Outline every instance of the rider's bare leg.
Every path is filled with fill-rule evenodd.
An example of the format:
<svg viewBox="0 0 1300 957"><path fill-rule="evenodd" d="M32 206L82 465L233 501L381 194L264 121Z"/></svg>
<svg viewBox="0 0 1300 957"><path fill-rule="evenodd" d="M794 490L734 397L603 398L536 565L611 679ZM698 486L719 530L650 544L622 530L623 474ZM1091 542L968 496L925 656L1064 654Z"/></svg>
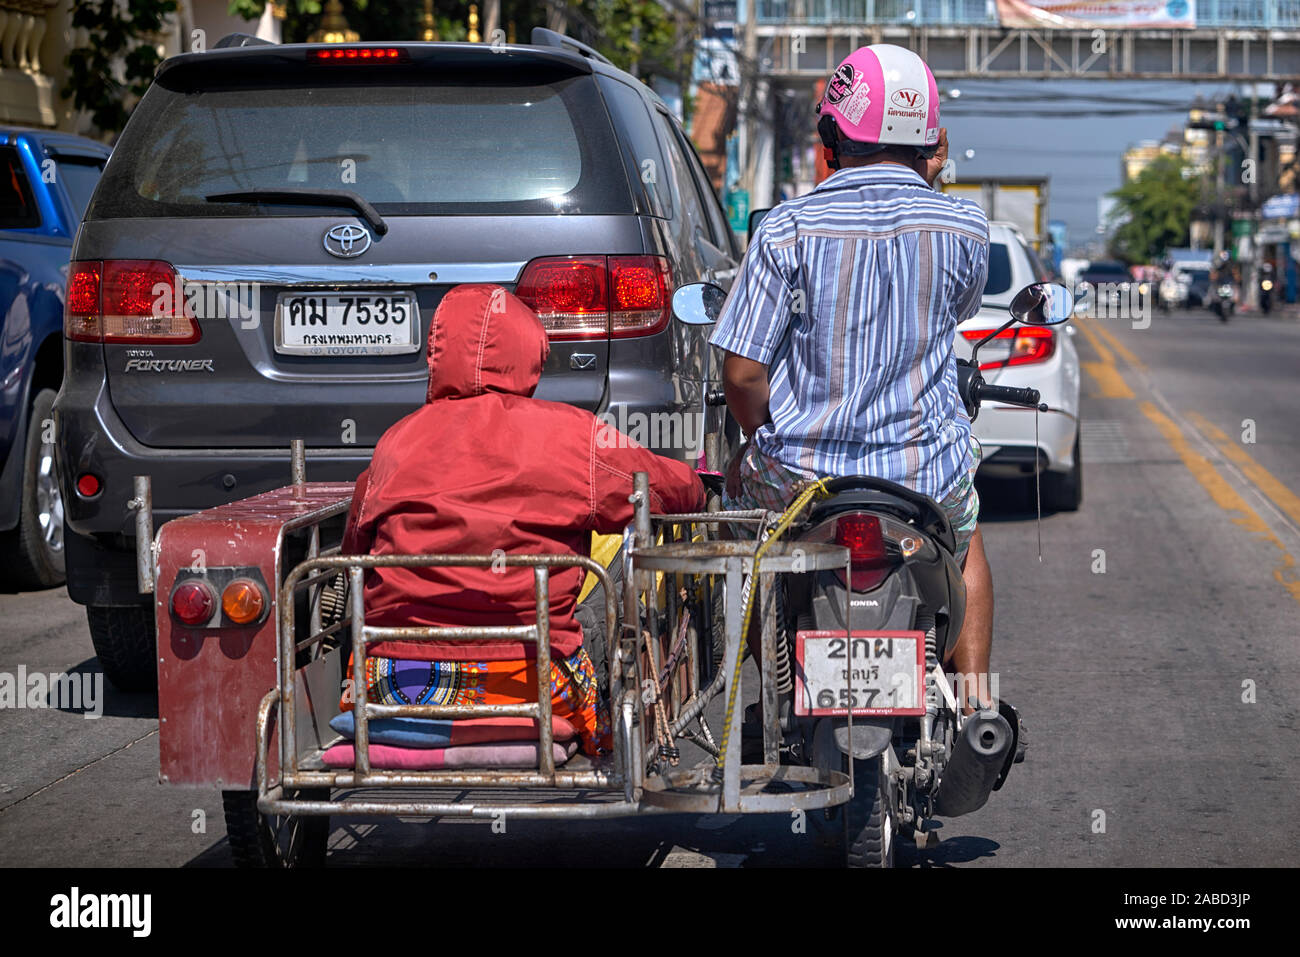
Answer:
<svg viewBox="0 0 1300 957"><path fill-rule="evenodd" d="M991 574L984 548L981 528L977 526L970 542L963 569L963 576L967 592L965 618L957 644L946 665L965 678L962 685L966 697L978 693L982 706L992 706L989 672L993 617L993 587ZM967 701L962 701L963 713L969 715L972 711Z"/></svg>

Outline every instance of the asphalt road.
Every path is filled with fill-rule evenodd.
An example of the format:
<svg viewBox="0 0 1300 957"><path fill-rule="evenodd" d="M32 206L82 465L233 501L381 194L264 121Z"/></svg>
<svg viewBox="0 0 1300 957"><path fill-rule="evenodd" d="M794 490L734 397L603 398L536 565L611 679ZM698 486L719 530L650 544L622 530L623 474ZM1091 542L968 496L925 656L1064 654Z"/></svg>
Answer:
<svg viewBox="0 0 1300 957"><path fill-rule="evenodd" d="M998 595L995 659L1002 694L1021 709L1032 735L1029 756L984 810L946 823L936 848L902 848L902 863L915 866L1160 866L1281 865L1294 863L1300 806L1295 687L1300 676L1300 530L1299 321L1239 316L1227 325L1200 311L1156 318L1146 330L1115 320L1080 321L1074 338L1086 363L1084 413L1085 502L1078 513L1043 516L1040 561L1031 499L1018 489L984 484L984 527ZM157 715L150 697L118 695L108 686L103 718L43 709L0 709L0 865L228 866L219 794L157 785ZM495 835L486 824L338 821L331 838L330 866L365 864L747 866L813 864L821 861L807 836L793 834L787 816L733 821L690 817L649 819L596 825L516 824ZM0 671L97 673L81 609L58 591L0 595Z"/></svg>

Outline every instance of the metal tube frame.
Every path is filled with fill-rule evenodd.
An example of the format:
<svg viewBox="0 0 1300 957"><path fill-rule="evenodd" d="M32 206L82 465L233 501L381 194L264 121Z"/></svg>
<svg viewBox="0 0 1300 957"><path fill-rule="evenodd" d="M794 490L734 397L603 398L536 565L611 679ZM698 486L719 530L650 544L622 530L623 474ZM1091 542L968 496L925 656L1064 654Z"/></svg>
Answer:
<svg viewBox="0 0 1300 957"><path fill-rule="evenodd" d="M604 587L607 634L616 634L616 597L608 571L587 556L538 555L516 556L466 555L334 556L310 557L290 571L279 591L278 687L264 698L258 712L256 772L259 810L265 814L326 815L330 813L491 817L503 813L519 817L574 818L615 816L637 812L641 778L639 751L627 734L638 698L623 691L621 655L610 656L611 701L623 701L623 713L617 715L612 769L566 772L554 766L550 684L549 571L553 568L581 567L595 575ZM324 569L345 570L350 578L352 673L356 722L353 772L301 770L294 727L296 655L299 649L295 639L293 594ZM531 640L537 649L538 702L528 704L455 706L371 704L365 700L365 657L368 644L393 640L434 641ZM364 618L363 570L380 567L499 567L503 565L533 567L536 625L492 627L382 627L366 625ZM539 722L538 767L533 771L377 771L370 768L369 719L394 716L453 717L513 716L534 718ZM308 788L359 788L412 786L469 788L542 787L622 793L623 801L502 805L435 802L385 802L284 799L284 792ZM269 735L273 713L279 720L279 780L272 784L269 774Z"/></svg>
<svg viewBox="0 0 1300 957"><path fill-rule="evenodd" d="M635 515L624 534L625 588L616 595L608 571L589 557L549 555L505 556L504 565L534 568L535 625L488 627L378 627L365 624L363 593L364 570L381 567L501 567L500 555L314 556L289 571L279 589L278 687L265 696L258 710L256 777L259 811L269 815L425 816L494 819L499 815L536 819L595 819L678 811L673 782L693 778L693 769L648 777L644 739L653 717L641 691L642 623L636 596L644 584L652 598L654 570L665 572L671 589L677 573L701 574L700 568L670 567L683 559L657 557L651 569L637 563L637 553L653 552L656 533L664 526L734 522L761 525L768 512L714 512L683 515L650 515L648 490L641 480L631 498ZM614 730L614 753L606 768L570 772L555 766L552 749L549 624L549 569L579 567L594 574L604 588L609 653L611 722ZM395 640L428 641L532 641L537 649L538 701L525 705L370 705L365 699L365 655L370 644ZM294 592L341 571L349 575L355 765L353 770L302 770L295 732L297 653L326 637L324 631L295 642ZM369 721L396 716L442 718L517 716L539 720L538 766L531 770L489 771L384 771L370 766ZM848 799L852 785L850 776L776 764L779 734L774 708L765 708L764 766L741 767L740 708L736 710L725 756L723 788L709 796L707 785L693 788L698 810L737 813L834 806ZM473 789L525 788L580 791L575 800L513 803L434 800L301 799L284 794L305 789L376 789L402 787ZM751 561L738 552L704 562L727 580L726 659L732 662L740 646L743 590L758 587L758 608L767 620L773 574L791 571L789 556L768 554L756 582L749 573ZM765 794L762 779L800 780L821 788L792 793ZM274 782L269 774L272 721L279 727L279 776ZM764 700L775 695L774 668L760 669ZM774 644L774 622L763 620L763 644ZM616 601L625 601L623 631L617 631ZM753 543L729 542L742 550ZM698 692L693 674L688 691Z"/></svg>

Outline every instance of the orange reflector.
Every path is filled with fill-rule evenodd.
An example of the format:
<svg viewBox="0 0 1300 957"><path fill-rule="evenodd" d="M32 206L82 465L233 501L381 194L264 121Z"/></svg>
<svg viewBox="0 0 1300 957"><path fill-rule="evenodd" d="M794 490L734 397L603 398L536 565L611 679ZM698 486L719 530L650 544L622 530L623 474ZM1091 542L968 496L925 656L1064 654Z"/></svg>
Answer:
<svg viewBox="0 0 1300 957"><path fill-rule="evenodd" d="M247 624L257 621L261 616L265 607L265 598L259 585L248 579L236 579L226 586L222 594L222 608L225 615L236 624Z"/></svg>

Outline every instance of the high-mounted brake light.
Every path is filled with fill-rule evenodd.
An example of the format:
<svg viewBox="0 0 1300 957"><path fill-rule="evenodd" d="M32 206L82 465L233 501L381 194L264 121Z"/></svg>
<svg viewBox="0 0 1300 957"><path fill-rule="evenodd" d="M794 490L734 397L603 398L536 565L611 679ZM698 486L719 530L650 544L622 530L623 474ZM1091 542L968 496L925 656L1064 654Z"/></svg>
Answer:
<svg viewBox="0 0 1300 957"><path fill-rule="evenodd" d="M394 48L360 47L350 46L342 47L337 46L327 49L308 51L308 58L310 62L347 63L390 63L405 59L401 50Z"/></svg>
<svg viewBox="0 0 1300 957"><path fill-rule="evenodd" d="M1055 330L1039 326L1021 326L1003 330L991 342L1011 340L1009 354L998 359L981 362L980 369L984 370L1035 363L1047 360L1055 353ZM990 330L963 330L962 334L967 340L976 341L984 339Z"/></svg>
<svg viewBox="0 0 1300 957"><path fill-rule="evenodd" d="M885 579L893 563L887 550L879 517L863 513L850 513L839 517L836 524L834 543L849 548L852 572L852 589L856 591L869 590L877 586Z"/></svg>
<svg viewBox="0 0 1300 957"><path fill-rule="evenodd" d="M65 336L71 340L142 345L160 344L190 344L198 341L201 335L198 324L188 310L176 270L168 262L147 260L74 261L70 267L65 312Z"/></svg>
<svg viewBox="0 0 1300 957"><path fill-rule="evenodd" d="M670 267L663 256L575 256L571 257L546 257L534 260L526 266L516 287L516 295L537 312L552 341L645 336L661 331L668 323L673 285Z"/></svg>

